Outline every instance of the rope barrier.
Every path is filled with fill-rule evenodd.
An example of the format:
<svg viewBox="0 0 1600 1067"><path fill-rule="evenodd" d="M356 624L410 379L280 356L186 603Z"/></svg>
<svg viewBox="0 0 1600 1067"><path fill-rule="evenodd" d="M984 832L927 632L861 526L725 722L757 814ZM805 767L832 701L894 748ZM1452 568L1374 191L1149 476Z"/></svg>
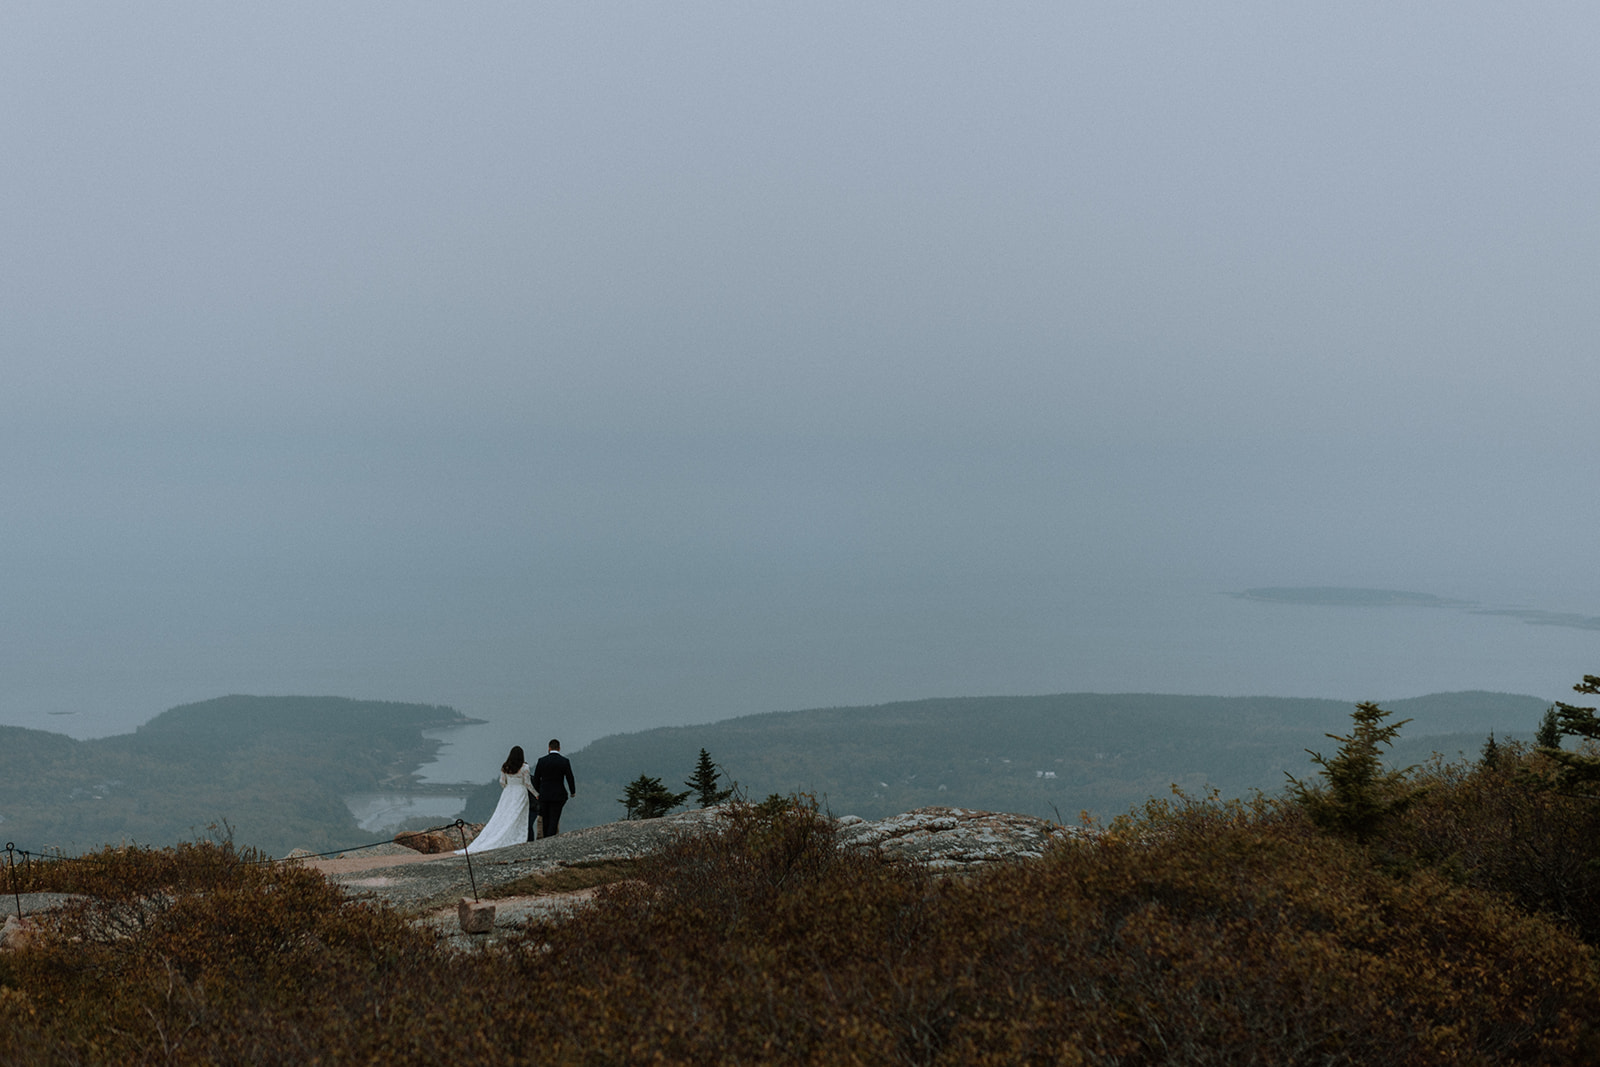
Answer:
<svg viewBox="0 0 1600 1067"><path fill-rule="evenodd" d="M56 861L73 858L62 854L38 853L24 849L16 848L12 842L7 842L5 848L12 873L11 882L16 880L14 875L15 863L12 854L22 857L26 874L31 868L32 862L36 859L41 862Z"/></svg>
<svg viewBox="0 0 1600 1067"><path fill-rule="evenodd" d="M323 852L244 861L251 864L272 864L335 856L381 845L395 843L401 838L458 830L466 848L464 828L467 824L460 818L453 822L417 830L401 832L389 838L357 845L341 847ZM13 853L24 858L25 863L31 863L31 856L42 860L67 860L79 858L62 854L33 853L25 849L19 849L10 841L3 847L14 870L14 861L10 860Z"/></svg>
<svg viewBox="0 0 1600 1067"><path fill-rule="evenodd" d="M462 842L462 850L467 859L469 875L474 901L480 900L465 832L466 822L459 818L452 822L433 827L396 834L394 838L321 852L288 857L245 860L246 864L259 865L290 862L334 856L395 842L402 838L456 830ZM23 918L18 877L15 873L15 856L20 855L31 870L31 857L37 855L40 860L51 859L56 861L69 860L83 857L70 857L59 853L53 856L16 848L14 842L7 841L4 846L7 862L8 881L12 889L18 920Z"/></svg>
<svg viewBox="0 0 1600 1067"><path fill-rule="evenodd" d="M36 858L42 862L48 860L68 859L73 858L60 854L40 853L15 847L11 842L7 842L5 848L9 851L14 851L16 855L22 857L25 864L31 864L31 859Z"/></svg>
<svg viewBox="0 0 1600 1067"><path fill-rule="evenodd" d="M467 825L464 820L458 819L453 822L419 830L401 832L391 838L360 845L349 846L318 853L310 853L293 856L250 861L254 863L277 863L328 857L386 844L397 843L400 838L418 836L461 828ZM461 833L465 843L464 828Z"/></svg>
<svg viewBox="0 0 1600 1067"><path fill-rule="evenodd" d="M461 851L467 858L467 877L472 883L472 899L478 900L478 878L472 867L472 854L467 849L467 819L457 819L442 825L431 825L425 830L406 830L385 841L371 841L370 845L355 845L348 848L335 848L325 853L310 853L305 856L286 856L281 859L246 859L245 864L284 864L305 859L319 859L324 856L338 856L378 845L391 845L401 837L420 837L426 833L442 833L452 829L461 836ZM22 921L22 893L16 873L16 857L21 856L24 863L32 870L32 856L59 861L66 859L82 859L82 856L67 856L63 854L48 856L44 853L29 853L26 848L19 848L14 841L5 841L6 881L11 884L11 897L16 905L16 917Z"/></svg>

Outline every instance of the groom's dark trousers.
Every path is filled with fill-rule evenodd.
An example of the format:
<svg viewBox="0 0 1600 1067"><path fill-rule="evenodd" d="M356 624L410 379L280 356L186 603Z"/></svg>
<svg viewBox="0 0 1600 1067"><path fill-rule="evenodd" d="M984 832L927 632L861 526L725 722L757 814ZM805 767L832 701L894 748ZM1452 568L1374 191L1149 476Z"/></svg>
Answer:
<svg viewBox="0 0 1600 1067"><path fill-rule="evenodd" d="M561 811L569 795L575 795L575 783L570 761L558 751L550 751L535 764L532 783L539 798L539 813L542 820L542 837L555 836L559 831L559 822Z"/></svg>

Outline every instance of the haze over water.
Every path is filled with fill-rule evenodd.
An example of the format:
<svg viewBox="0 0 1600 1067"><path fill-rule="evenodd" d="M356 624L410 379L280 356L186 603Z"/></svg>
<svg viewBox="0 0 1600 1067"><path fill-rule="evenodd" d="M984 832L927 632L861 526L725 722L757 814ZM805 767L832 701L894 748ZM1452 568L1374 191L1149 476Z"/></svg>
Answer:
<svg viewBox="0 0 1600 1067"><path fill-rule="evenodd" d="M230 693L339 695L449 704L527 738L559 733L571 747L605 733L761 711L942 696L1097 690L1386 698L1473 687L1557 697L1600 664L1600 634L1440 608L1349 609L1239 602L1225 594L1260 586L1388 587L1511 609L1600 616L1591 399L1600 334L1600 140L1586 134L1600 110L1600 10L1584 4L1357 4L1316 11L1224 2L1195 9L808 5L804 12L716 6L289 4L258 12L195 4L18 6L0 21L0 721L88 736L124 731L173 705Z"/></svg>
<svg viewBox="0 0 1600 1067"><path fill-rule="evenodd" d="M9 669L10 722L84 737L127 731L172 704L243 690L261 693L309 692L445 703L492 725L472 732L490 749L562 736L569 751L605 733L712 720L757 712L943 696L1079 691L1311 696L1348 700L1391 699L1447 690L1490 689L1557 699L1600 660L1600 632L1532 624L1455 607L1329 607L1248 601L1197 586L1059 591L1012 584L987 590L947 588L936 595L833 589L836 600L789 588L781 611L727 595L702 598L674 612L580 612L578 604L548 608L548 618L445 619L436 614L425 640L403 623L362 629L365 641L382 635L394 658L385 662L351 661L349 640L331 629L285 638L257 632L233 648L219 641L207 663L112 662L85 669L51 659L49 648L22 649ZM518 648L508 633L547 636ZM15 696L32 692L39 703L31 710Z"/></svg>

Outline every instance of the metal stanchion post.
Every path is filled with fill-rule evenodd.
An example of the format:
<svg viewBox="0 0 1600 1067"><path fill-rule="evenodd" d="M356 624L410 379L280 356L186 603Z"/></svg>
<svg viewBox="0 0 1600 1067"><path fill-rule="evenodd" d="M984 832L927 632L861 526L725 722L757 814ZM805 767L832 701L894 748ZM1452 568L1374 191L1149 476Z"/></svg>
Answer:
<svg viewBox="0 0 1600 1067"><path fill-rule="evenodd" d="M458 906L458 920L461 930L468 934L487 934L492 932L496 907L492 904L483 904L479 899L471 859L471 854L467 847L464 828L464 820L457 819L455 825L462 841L463 853L467 858L469 873L472 885L473 897L471 901L463 897Z"/></svg>
<svg viewBox="0 0 1600 1067"><path fill-rule="evenodd" d="M20 894L15 873L14 857L15 847L14 843L8 841L5 846L8 864L8 878L13 889L18 921L22 921L23 916L20 901Z"/></svg>
<svg viewBox="0 0 1600 1067"><path fill-rule="evenodd" d="M463 847L463 853L467 858L469 873L469 877L472 886L474 901L479 900L471 859L471 854L468 850L464 830L465 822L461 819L457 819L454 824L462 841Z"/></svg>

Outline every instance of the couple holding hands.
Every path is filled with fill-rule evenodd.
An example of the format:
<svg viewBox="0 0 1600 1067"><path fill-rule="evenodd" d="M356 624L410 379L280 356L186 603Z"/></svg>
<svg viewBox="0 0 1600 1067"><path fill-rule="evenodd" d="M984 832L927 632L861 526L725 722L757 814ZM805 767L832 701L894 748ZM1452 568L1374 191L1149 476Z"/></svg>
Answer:
<svg viewBox="0 0 1600 1067"><path fill-rule="evenodd" d="M493 814L478 836L457 854L469 852L475 853L535 840L535 818L543 820L541 837L547 838L558 834L560 813L568 797L575 795L575 782L570 762L561 752L559 739L549 741L548 752L531 767L526 763L522 746L513 746L498 776L503 791Z"/></svg>

